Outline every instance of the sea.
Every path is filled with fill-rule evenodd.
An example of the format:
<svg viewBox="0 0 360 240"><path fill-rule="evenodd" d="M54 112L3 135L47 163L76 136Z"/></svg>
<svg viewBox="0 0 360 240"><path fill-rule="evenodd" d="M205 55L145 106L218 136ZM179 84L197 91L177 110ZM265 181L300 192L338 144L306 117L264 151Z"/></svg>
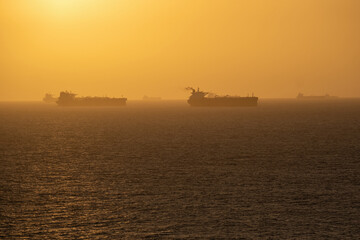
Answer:
<svg viewBox="0 0 360 240"><path fill-rule="evenodd" d="M191 107L184 101L161 101L157 102L129 101L127 107L64 107L38 102L0 102L0 239L360 239L360 99L341 99L329 101L304 101L292 99L260 99L258 107L223 108Z"/></svg>

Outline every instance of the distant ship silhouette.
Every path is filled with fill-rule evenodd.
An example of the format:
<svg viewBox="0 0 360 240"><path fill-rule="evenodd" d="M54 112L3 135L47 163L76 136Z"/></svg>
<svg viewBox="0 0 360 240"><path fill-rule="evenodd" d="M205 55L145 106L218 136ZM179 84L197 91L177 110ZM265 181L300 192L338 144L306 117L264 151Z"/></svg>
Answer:
<svg viewBox="0 0 360 240"><path fill-rule="evenodd" d="M60 92L60 96L57 101L58 106L125 106L126 104L127 98L119 98L99 97L76 97L77 94L71 93L72 92L62 91L64 92Z"/></svg>
<svg viewBox="0 0 360 240"><path fill-rule="evenodd" d="M258 97L255 97L254 95L246 97L232 96L222 96L212 95L207 92L200 91L199 88L196 91L194 88L188 87L187 90L191 90L192 92L187 102L192 106L201 107L252 107L257 106L258 101Z"/></svg>
<svg viewBox="0 0 360 240"><path fill-rule="evenodd" d="M43 101L46 103L54 103L59 99L52 96L54 95L46 93L43 99Z"/></svg>
<svg viewBox="0 0 360 240"><path fill-rule="evenodd" d="M304 94L300 93L299 93L297 97L297 99L302 100L322 100L335 99L339 98L336 96L332 96L328 94L320 96L315 96L309 95L311 96L305 96Z"/></svg>
<svg viewBox="0 0 360 240"><path fill-rule="evenodd" d="M163 99L160 97L150 97L146 95L143 97L144 102L145 101L159 101Z"/></svg>

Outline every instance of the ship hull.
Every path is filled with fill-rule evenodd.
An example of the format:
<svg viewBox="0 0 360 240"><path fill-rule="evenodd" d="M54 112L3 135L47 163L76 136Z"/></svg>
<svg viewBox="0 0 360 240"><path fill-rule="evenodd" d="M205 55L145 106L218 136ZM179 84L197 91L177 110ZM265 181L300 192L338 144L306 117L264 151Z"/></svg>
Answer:
<svg viewBox="0 0 360 240"><path fill-rule="evenodd" d="M191 106L198 107L256 107L258 102L258 98L256 97L236 97L238 98L232 97L226 97L222 98L218 97L217 98L213 98L193 99L189 99L188 102Z"/></svg>

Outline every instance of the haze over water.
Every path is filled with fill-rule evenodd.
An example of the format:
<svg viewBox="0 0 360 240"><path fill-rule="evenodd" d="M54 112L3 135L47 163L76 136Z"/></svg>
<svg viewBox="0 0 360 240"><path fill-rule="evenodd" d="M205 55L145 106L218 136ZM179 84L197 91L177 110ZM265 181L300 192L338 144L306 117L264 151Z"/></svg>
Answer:
<svg viewBox="0 0 360 240"><path fill-rule="evenodd" d="M181 89L190 86L219 94L244 95L253 92L261 98L291 98L301 92L307 95L322 95L327 94L345 97L360 97L360 0L195 0L158 0L154 1L132 0L2 0L0 4L0 101L38 100L47 92L58 95L60 91L69 90L84 96L124 96L130 99L140 99L145 95L162 97L166 99L184 99L188 95Z"/></svg>
<svg viewBox="0 0 360 240"><path fill-rule="evenodd" d="M360 0L352 0L112 0L0 0L0 239L336 239L360 239L360 143ZM191 106L255 106L259 98L259 107L192 108L185 102L191 93ZM40 102L44 95L47 102L56 101L61 107ZM127 107L93 107L125 104L127 98ZM185 88L190 89L200 87L200 91L185 92ZM246 98L218 97L214 96L241 96ZM135 101L144 97L148 101Z"/></svg>
<svg viewBox="0 0 360 240"><path fill-rule="evenodd" d="M65 108L39 103L0 103L0 239L28 239L120 239L196 238L293 239L356 239L360 237L360 174L360 100L348 100L305 102L290 100L260 100L258 108L193 108L180 101L164 101L157 103L129 102L127 107L113 108L85 108L73 107Z"/></svg>

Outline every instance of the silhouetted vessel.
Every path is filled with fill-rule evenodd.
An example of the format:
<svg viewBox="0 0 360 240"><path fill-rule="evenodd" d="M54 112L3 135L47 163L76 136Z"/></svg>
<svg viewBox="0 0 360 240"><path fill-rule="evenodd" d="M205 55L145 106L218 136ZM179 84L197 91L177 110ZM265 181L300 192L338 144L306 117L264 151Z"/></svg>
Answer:
<svg viewBox="0 0 360 240"><path fill-rule="evenodd" d="M60 92L60 96L58 99L57 104L60 106L125 106L126 104L127 98L119 98L99 97L76 97L77 94L65 91L66 92Z"/></svg>
<svg viewBox="0 0 360 240"><path fill-rule="evenodd" d="M327 94L322 96L304 96L304 94L300 93L299 93L297 97L297 99L302 100L327 100L336 99L339 97L335 96L332 96Z"/></svg>
<svg viewBox="0 0 360 240"><path fill-rule="evenodd" d="M192 94L189 98L187 102L192 106L207 107L228 107L226 106L233 107L252 107L257 106L258 98L253 95L248 97L230 96L222 96L212 95L207 92L200 91L199 88L196 90L190 87L186 89L188 90L192 90Z"/></svg>
<svg viewBox="0 0 360 240"><path fill-rule="evenodd" d="M143 98L144 101L160 101L163 99L160 97L150 97L145 95Z"/></svg>
<svg viewBox="0 0 360 240"><path fill-rule="evenodd" d="M47 103L53 103L57 102L58 98L53 97L53 95L51 94L45 94L44 98L43 99L44 102Z"/></svg>

